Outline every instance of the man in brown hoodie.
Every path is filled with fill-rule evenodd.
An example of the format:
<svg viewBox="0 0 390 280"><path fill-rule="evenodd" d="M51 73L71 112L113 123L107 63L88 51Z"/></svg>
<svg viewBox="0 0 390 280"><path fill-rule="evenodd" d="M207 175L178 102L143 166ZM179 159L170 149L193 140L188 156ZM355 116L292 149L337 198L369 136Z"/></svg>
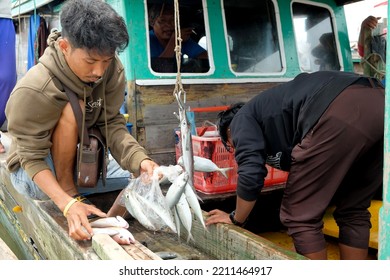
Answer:
<svg viewBox="0 0 390 280"><path fill-rule="evenodd" d="M76 240L90 239L93 232L87 217L92 214L105 218L107 214L92 205L73 200L79 194L74 179L74 170L78 137L78 130L76 120L67 96L64 90L64 85L77 94L85 116L85 128L96 126L106 139L111 154L123 169L138 174L145 171L151 174L158 165L149 158L145 150L128 132L124 118L120 113L120 108L123 103L126 83L124 69L117 55L127 47L129 38L125 22L110 5L100 0L70 0L65 2L61 12L61 20L62 32L52 32L47 40L49 44L38 64L31 68L28 72L18 83L12 93L6 108L6 114L8 121L8 130L13 139L7 164L11 174L11 180L18 191L35 199L50 198L65 215L69 226L69 235Z"/></svg>

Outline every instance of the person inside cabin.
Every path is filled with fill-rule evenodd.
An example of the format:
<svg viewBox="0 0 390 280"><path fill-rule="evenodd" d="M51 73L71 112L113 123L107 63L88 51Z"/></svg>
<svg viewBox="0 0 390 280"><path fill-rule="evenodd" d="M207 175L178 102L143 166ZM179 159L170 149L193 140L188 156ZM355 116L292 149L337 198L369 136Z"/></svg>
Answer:
<svg viewBox="0 0 390 280"><path fill-rule="evenodd" d="M22 195L40 200L51 199L67 219L70 237L76 240L89 240L94 233L87 218L94 214L99 217L114 216L118 213L114 204L107 214L97 208L84 196L79 193L75 180L76 150L79 142L77 122L69 100L65 91L66 87L75 92L82 109L84 119L83 128L97 127L104 137L111 155L115 160L116 167L112 165L110 173L116 169L137 175L146 172L151 176L158 165L148 155L145 149L129 134L124 117L119 111L123 103L126 83L124 68L117 54L128 46L129 38L125 20L106 2L99 0L67 0L60 11L61 32L53 30L48 39L49 44L37 65L33 66L16 85L7 103L6 112L9 133L13 138L7 162L12 184ZM123 187L127 186L129 177L123 179ZM110 178L107 178L106 186L109 190Z"/></svg>
<svg viewBox="0 0 390 280"><path fill-rule="evenodd" d="M174 15L174 6L170 4L166 4L154 4L150 6L148 13L151 30L149 31L150 49L150 54L152 62L152 69L158 72L176 72L174 65L176 55L175 50L176 45ZM189 21L188 23L183 20L181 24L181 29L182 47L181 45L182 60L183 62L185 57L188 59L199 59L199 61L205 60L208 61L208 52L190 37L194 34L194 29ZM198 67L194 67L197 68L189 71L183 70L183 72L192 72L203 71ZM170 68L168 63L164 63L164 61L168 62L172 62ZM185 13L180 16L185 17Z"/></svg>
<svg viewBox="0 0 390 280"><path fill-rule="evenodd" d="M319 39L320 44L312 49L312 55L318 59L314 62L320 66L319 71L328 70L340 70L340 65L338 59L337 50L334 38L334 34L332 32L328 33L324 33Z"/></svg>
<svg viewBox="0 0 390 280"><path fill-rule="evenodd" d="M385 27L381 32L381 34L374 35L373 32L378 26L379 21L381 18L370 15L362 21L358 39L358 54L362 57L363 61L363 72L367 75L376 77L380 79L384 85L386 81L385 77L386 57L386 40L387 30Z"/></svg>
<svg viewBox="0 0 390 280"><path fill-rule="evenodd" d="M267 90L256 96L246 103L235 104L219 114L218 128L222 142L229 151L233 151L238 165L237 196L235 210L229 214L217 209L209 211L206 221L207 226L217 223L224 223L244 226L262 188L267 174L266 164L278 169L289 172L280 209L280 219L292 238L296 252L312 259L327 259L326 242L322 231L324 215L329 205L335 206L334 217L339 229L339 246L341 259L367 259L371 224L369 208L373 197L382 183L384 126L384 105L385 99L383 85L376 79L354 73L338 71L318 71L310 74L306 73L299 74L291 81Z"/></svg>

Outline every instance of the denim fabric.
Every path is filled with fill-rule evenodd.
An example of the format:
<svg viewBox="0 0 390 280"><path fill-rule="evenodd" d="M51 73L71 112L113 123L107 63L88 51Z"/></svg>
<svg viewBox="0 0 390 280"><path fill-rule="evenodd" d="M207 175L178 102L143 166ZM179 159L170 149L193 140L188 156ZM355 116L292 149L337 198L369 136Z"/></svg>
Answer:
<svg viewBox="0 0 390 280"><path fill-rule="evenodd" d="M112 191L122 189L127 186L132 175L129 171L123 170L115 160L110 156L107 171L106 185L104 187L100 178L98 185L94 188L78 188L79 193L86 195L96 193L100 193ZM48 200L49 198L31 179L21 167L15 172L10 174L10 178L13 185L18 192L24 196L28 196L36 200ZM51 155L49 155L45 160L48 164L53 173L55 174L53 163Z"/></svg>

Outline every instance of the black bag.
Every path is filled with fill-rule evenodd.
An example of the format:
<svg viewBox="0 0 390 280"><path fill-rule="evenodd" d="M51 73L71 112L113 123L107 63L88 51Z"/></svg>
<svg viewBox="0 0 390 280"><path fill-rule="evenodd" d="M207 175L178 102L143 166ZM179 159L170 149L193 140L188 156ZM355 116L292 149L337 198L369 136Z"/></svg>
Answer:
<svg viewBox="0 0 390 280"><path fill-rule="evenodd" d="M84 135L82 135L82 113L78 99L75 93L65 86L64 87L75 115L78 126L80 144L78 145L77 152L76 174L77 176L76 184L78 187L89 188L97 187L96 186L101 175L103 184L104 186L107 173L107 154L104 139L97 127L94 127L84 130ZM81 143L81 139L83 139L83 143Z"/></svg>
<svg viewBox="0 0 390 280"><path fill-rule="evenodd" d="M105 145L101 134L98 128L93 127L93 128L88 129L89 144L80 144L77 149L77 162L76 166L77 178L77 186L81 187L92 188L96 186L101 175L103 184L104 186L107 172L107 168L105 152Z"/></svg>

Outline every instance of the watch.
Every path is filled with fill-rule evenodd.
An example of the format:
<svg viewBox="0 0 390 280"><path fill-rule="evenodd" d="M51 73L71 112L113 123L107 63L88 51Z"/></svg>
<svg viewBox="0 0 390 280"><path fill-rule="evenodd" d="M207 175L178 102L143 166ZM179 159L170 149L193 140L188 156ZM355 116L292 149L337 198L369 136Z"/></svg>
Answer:
<svg viewBox="0 0 390 280"><path fill-rule="evenodd" d="M235 225L242 227L245 225L248 219L247 219L243 222L238 222L235 218L235 210L233 210L229 215L229 217L232 223Z"/></svg>

